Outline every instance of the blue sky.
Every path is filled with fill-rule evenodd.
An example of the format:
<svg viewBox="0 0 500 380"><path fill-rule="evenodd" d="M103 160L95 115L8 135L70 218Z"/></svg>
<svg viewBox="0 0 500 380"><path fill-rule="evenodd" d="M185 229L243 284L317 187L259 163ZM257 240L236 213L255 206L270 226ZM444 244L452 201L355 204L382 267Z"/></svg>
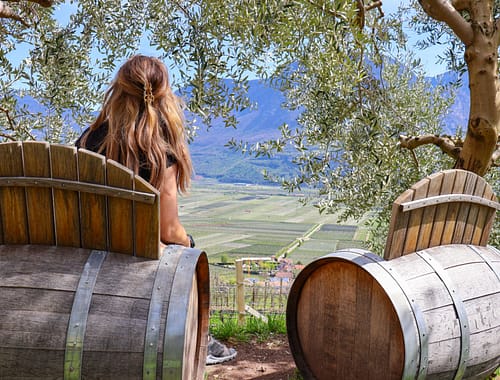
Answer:
<svg viewBox="0 0 500 380"><path fill-rule="evenodd" d="M437 63L437 56L443 52L444 48L441 46L432 47L424 50L419 50L415 45L418 39L416 35L412 31L407 29L406 32L409 38L409 49L414 51L420 59L428 76L435 76L444 73L446 69L445 65ZM382 7L385 14L396 13L398 6L402 3L406 3L409 1L401 0L382 0Z"/></svg>

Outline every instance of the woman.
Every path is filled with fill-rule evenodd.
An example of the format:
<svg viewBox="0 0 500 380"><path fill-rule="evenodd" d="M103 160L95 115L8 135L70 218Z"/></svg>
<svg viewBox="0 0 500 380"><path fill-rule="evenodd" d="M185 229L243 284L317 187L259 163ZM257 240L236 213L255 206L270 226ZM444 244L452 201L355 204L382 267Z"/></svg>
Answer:
<svg viewBox="0 0 500 380"><path fill-rule="evenodd" d="M191 236L187 235L178 217L177 192L185 193L189 186L193 169L186 142L181 100L173 93L169 84L167 69L161 61L155 58L137 55L129 59L119 70L105 96L103 107L95 122L87 129L77 141L75 145L103 154L107 157L123 164L148 181L160 191L160 233L161 241L166 244L178 244L191 247L195 245ZM234 358L237 353L233 348L229 348L211 337L208 344L207 364L217 364Z"/></svg>
<svg viewBox="0 0 500 380"><path fill-rule="evenodd" d="M137 55L132 57L121 67L106 93L102 109L94 123L77 140L76 145L102 154L126 166L145 179L160 191L160 239L165 244L178 244L194 248L194 241L181 224L178 215L177 192L185 193L189 187L192 171L192 165L186 142L184 119L181 100L172 92L169 82L167 69L159 59Z"/></svg>

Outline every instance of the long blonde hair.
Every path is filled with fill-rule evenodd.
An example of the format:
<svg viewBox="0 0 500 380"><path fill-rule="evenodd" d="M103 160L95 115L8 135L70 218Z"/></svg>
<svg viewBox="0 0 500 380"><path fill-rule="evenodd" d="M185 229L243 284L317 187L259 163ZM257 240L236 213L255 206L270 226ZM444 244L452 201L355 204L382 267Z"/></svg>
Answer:
<svg viewBox="0 0 500 380"><path fill-rule="evenodd" d="M182 192L186 192L191 180L192 166L185 135L185 126L182 100L173 93L169 83L167 68L159 59L141 55L137 55L130 58L119 70L105 96L102 110L90 128L92 132L107 122L108 126L108 132L98 152L105 152L106 156L125 165L137 174L141 165L146 163L151 172L150 183L160 190L162 180L168 165L167 154L175 159L177 164L177 187ZM87 134L82 140L82 146L85 146Z"/></svg>

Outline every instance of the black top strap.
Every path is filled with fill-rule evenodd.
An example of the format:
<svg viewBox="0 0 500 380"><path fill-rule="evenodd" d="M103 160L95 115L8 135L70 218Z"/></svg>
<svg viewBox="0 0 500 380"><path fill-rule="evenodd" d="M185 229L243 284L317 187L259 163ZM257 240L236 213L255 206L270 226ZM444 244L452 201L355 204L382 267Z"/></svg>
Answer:
<svg viewBox="0 0 500 380"><path fill-rule="evenodd" d="M108 132L108 125L107 121L94 130L87 128L76 141L75 144L78 148L84 148L98 153L101 147ZM149 182L151 178L151 171L149 165L146 160L144 152L139 152L140 158L140 165L138 174L144 179ZM177 161L173 155L166 153L167 161L167 167L174 165ZM88 135L84 146L81 145L81 140L87 133ZM105 151L100 153L106 155Z"/></svg>

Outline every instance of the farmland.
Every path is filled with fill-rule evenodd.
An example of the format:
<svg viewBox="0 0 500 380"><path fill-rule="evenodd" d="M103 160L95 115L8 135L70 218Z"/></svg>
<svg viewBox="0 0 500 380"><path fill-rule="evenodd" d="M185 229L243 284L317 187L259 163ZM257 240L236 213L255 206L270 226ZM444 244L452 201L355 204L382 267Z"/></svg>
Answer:
<svg viewBox="0 0 500 380"><path fill-rule="evenodd" d="M310 205L302 206L299 202L300 195L284 193L279 187L254 185L223 184L207 180L199 180L194 182L189 195L180 197L179 202L181 220L187 231L194 236L197 247L207 252L210 263L230 262L243 257L267 257L281 254L288 251L287 257L298 263L306 264L317 258L339 249L353 247L362 247L365 236L364 231L356 226L355 221L339 224L336 215L320 215L317 209Z"/></svg>

